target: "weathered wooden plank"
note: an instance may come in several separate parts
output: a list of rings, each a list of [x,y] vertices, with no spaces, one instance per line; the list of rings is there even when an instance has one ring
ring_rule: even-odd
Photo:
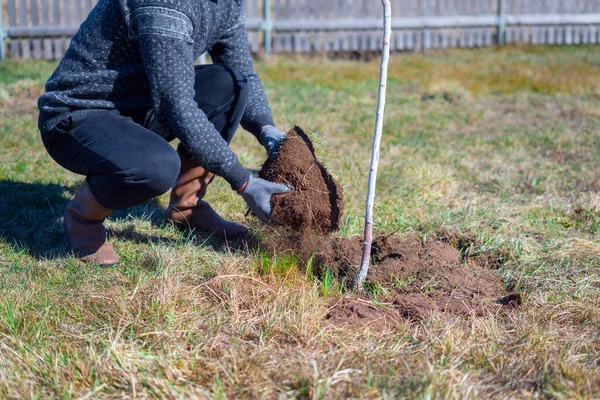
[[[336,52],[340,51],[341,46],[340,45],[340,41],[341,41],[339,32],[335,32],[333,33],[332,42],[332,51]]]
[[[302,39],[301,32],[297,32],[293,34],[293,48],[294,52],[299,53],[301,52],[302,46],[301,41]]]
[[[416,46],[416,41],[415,37],[416,35],[414,31],[410,30],[405,32],[405,49],[410,50],[415,50]]]
[[[448,48],[449,46],[449,31],[446,29],[442,29],[444,30],[440,31],[440,41],[439,46],[442,48]]]
[[[430,49],[432,46],[432,37],[431,39],[432,32],[429,30],[424,30],[422,33],[422,43],[423,49]]]
[[[310,33],[311,42],[312,46],[312,50],[316,52],[322,52],[324,47],[323,42],[323,32],[317,31]]]
[[[292,34],[288,33],[287,33],[283,35],[284,37],[284,51],[287,53],[291,53],[293,50],[292,38]]]
[[[38,26],[40,23],[39,12],[39,8],[38,1],[36,0],[30,0],[29,6],[29,10],[31,25]]]
[[[556,43],[557,45],[561,45],[565,43],[565,30],[563,26],[558,26],[556,29],[556,37],[555,35]]]
[[[312,42],[312,36],[311,32],[302,32],[300,33],[302,46],[300,50],[300,51],[306,53],[312,53],[312,47],[313,49]]]
[[[333,38],[331,32],[324,32],[324,50],[325,52],[329,52],[332,51],[333,45]]]
[[[443,48],[448,48],[449,46],[449,32],[447,29],[443,29],[445,30],[441,31],[440,42],[440,47]]]
[[[593,25],[592,24],[589,28],[590,34],[590,42],[591,44],[595,44],[599,43],[598,36],[598,27]]]
[[[94,4],[92,0],[84,0],[86,1],[85,6],[87,14],[89,14],[93,8],[94,6]]]
[[[27,26],[28,24],[28,11],[27,0],[19,0],[19,18],[18,25],[21,26]]]
[[[85,0],[73,0],[74,2],[74,18],[75,24],[80,25],[83,20],[84,16],[82,12],[82,2]]]
[[[414,31],[413,34],[413,49],[417,51],[422,51],[423,49],[423,31]]]
[[[464,28],[460,30],[460,33],[458,43],[458,47],[467,47],[468,44],[467,39],[467,33],[465,28]]]
[[[63,10],[64,24],[68,26],[73,25],[72,5],[71,2],[73,0],[63,0],[62,7],[63,5]]]
[[[54,58],[56,59],[60,59],[62,58],[64,53],[63,50],[63,39],[59,38],[57,38],[53,40],[54,54]]]
[[[368,36],[368,32],[364,31],[359,31],[361,32],[357,32],[358,36],[358,46],[359,50],[363,52],[368,50],[369,48],[368,43],[369,45]]]
[[[585,26],[581,27],[581,33],[580,31],[581,37],[581,43],[584,44],[589,44],[589,31],[588,26]]]
[[[24,60],[28,60],[31,59],[31,43],[30,39],[22,39],[20,40],[21,48],[21,55]]]
[[[370,34],[369,46],[369,50],[374,51],[378,50],[381,46],[380,45],[381,40],[380,35],[379,33],[375,31],[371,31]],[[392,37],[392,41],[395,42],[394,37]]]
[[[530,43],[534,44],[535,45],[539,44],[538,37],[538,28],[536,27],[531,27],[530,30]]]
[[[32,42],[33,54],[33,58],[36,60],[40,60],[42,57],[42,40],[40,39],[33,39]]]
[[[18,59],[20,57],[19,46],[19,40],[15,39],[11,39],[9,43],[9,50],[11,58],[16,59]]]
[[[476,30],[475,37],[476,41],[475,42],[475,46],[478,47],[483,47],[485,42],[484,29],[482,28],[477,28]]]
[[[249,4],[247,18],[258,18],[258,9],[257,0],[249,0]]]
[[[340,32],[342,42],[341,45],[341,50],[344,51],[349,51],[350,49],[350,42],[349,31],[344,31]]]
[[[454,48],[459,46],[459,43],[460,31],[456,29],[452,29],[454,30],[451,30],[451,34],[449,38],[449,45],[450,47]]]
[[[577,45],[581,44],[581,27],[579,26],[574,26],[573,29],[573,42],[571,42],[575,45]]]
[[[573,27],[571,26],[565,26],[564,29],[564,43],[568,45],[574,44],[573,43]]]
[[[506,27],[504,32],[505,36],[505,43],[512,43],[513,41],[513,33],[514,29],[511,27]]]
[[[61,25],[61,0],[52,0],[52,7],[53,25]]]
[[[556,44],[556,31],[555,27],[551,26],[547,28],[547,44],[552,45]]]
[[[398,30],[392,33],[392,37],[393,39],[391,44],[390,45],[390,50],[399,51],[405,50],[404,49],[404,35],[402,31]]]
[[[473,29],[466,29],[466,47],[471,48],[475,47],[475,34]]]
[[[494,39],[495,29],[493,28],[486,28],[485,33],[485,45],[488,46],[492,46],[494,43]]]
[[[47,60],[52,60],[53,58],[52,44],[52,40],[50,39],[43,39],[43,49],[44,59]]]
[[[17,22],[16,0],[8,0],[7,6],[8,14],[8,22],[9,26],[16,26]]]
[[[41,16],[42,16],[41,20],[42,24],[46,26],[50,25],[50,15],[49,10],[50,12],[49,4],[49,0],[41,0],[40,2]]]
[[[521,30],[521,42],[525,43],[529,43],[530,41],[530,28],[528,27],[521,27],[520,32]]]
[[[279,34],[275,34],[273,38],[273,52],[276,53],[281,53],[283,50],[282,40],[282,36]]]
[[[298,2],[299,1],[295,1],[290,4],[293,14],[293,18],[297,21],[301,20],[301,7],[299,7]]]
[[[441,47],[440,42],[441,44],[441,31],[439,30],[434,30],[432,33],[432,44],[431,42],[432,48],[439,48]]]
[[[260,42],[259,33],[255,31],[251,31],[253,32],[248,32],[248,38],[250,51],[253,53],[258,53],[258,52],[260,48]]]

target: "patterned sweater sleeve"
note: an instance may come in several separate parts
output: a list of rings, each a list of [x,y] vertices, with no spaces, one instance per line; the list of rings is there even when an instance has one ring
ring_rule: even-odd
[[[247,106],[241,122],[242,127],[246,130],[250,132],[259,139],[261,128],[266,125],[274,125],[273,117],[260,79],[253,66],[253,62],[248,45],[247,34],[244,17],[244,21],[233,27],[210,49],[209,53],[214,62],[234,66],[244,74],[248,81],[249,89],[249,97]]]
[[[129,22],[130,34],[138,38],[144,68],[150,85],[153,109],[162,125],[169,128],[180,140],[187,149],[193,159],[206,169],[226,179],[234,190],[239,189],[248,179],[250,172],[241,165],[236,155],[229,149],[227,144],[194,100],[194,83],[195,77],[193,52],[192,23],[186,15],[174,9],[164,8],[157,13],[156,7],[140,7],[132,13]]]

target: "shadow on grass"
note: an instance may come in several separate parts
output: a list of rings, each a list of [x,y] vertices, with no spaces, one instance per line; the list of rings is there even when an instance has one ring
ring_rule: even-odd
[[[12,246],[18,251],[24,250],[33,257],[37,259],[54,259],[68,256],[69,248],[62,224],[64,210],[67,203],[74,195],[75,188],[56,184],[28,183],[24,182],[0,181],[0,240]],[[152,200],[135,207],[113,213],[110,218],[125,218],[132,217],[149,218],[154,226],[162,225],[164,211],[156,200]],[[141,242],[156,242],[164,239],[160,237],[136,234],[133,227],[128,227],[123,230],[110,232],[119,238]]]
[[[68,257],[70,252],[68,242],[62,226],[64,209],[68,202],[74,195],[75,188],[56,184],[28,183],[24,182],[0,181],[0,240],[14,247],[16,251],[23,251],[37,259],[52,259]],[[249,252],[259,247],[256,239],[251,236],[226,240],[200,232],[190,232],[192,238],[197,245],[208,246],[219,252]],[[108,218],[124,220],[131,218],[149,219],[154,227],[164,226],[164,211],[157,200],[153,199],[131,208],[116,211]],[[171,238],[137,232],[134,223],[123,222],[123,228],[115,229],[108,229],[108,234],[121,240],[133,241],[137,243],[156,243],[173,242]]]

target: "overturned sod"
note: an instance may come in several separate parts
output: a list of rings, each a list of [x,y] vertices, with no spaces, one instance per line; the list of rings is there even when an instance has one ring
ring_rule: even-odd
[[[260,171],[259,176],[272,182],[283,183],[293,188],[294,192],[272,196],[272,211],[274,220],[279,224],[297,231],[308,232],[324,235],[335,231],[339,229],[345,205],[341,186],[325,168],[321,162],[316,158],[314,147],[309,137],[300,127],[296,126],[286,134],[286,138],[280,147],[277,157],[273,160],[267,160]]]

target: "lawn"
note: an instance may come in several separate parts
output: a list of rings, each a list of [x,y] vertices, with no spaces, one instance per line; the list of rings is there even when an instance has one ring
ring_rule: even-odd
[[[489,266],[506,286],[523,294],[522,307],[479,316],[456,316],[438,312],[423,320],[402,320],[392,327],[336,324],[325,318],[329,308],[343,297],[357,297],[326,277],[306,273],[289,254],[271,256],[256,248],[231,248],[225,243],[178,230],[162,221],[168,195],[113,214],[108,220],[109,236],[123,262],[113,269],[84,264],[70,256],[62,228],[62,212],[82,178],[60,168],[45,152],[37,131],[36,100],[56,64],[40,62],[0,64],[0,398],[331,398],[600,398],[600,47],[580,46],[437,51],[392,55],[375,212],[375,232],[433,240],[448,232],[491,260]],[[278,125],[286,129],[296,124],[313,131],[320,140],[319,155],[343,185],[348,204],[340,237],[361,234],[377,92],[379,61],[354,61],[281,57],[257,64]],[[209,190],[208,200],[223,216],[247,223],[258,232],[265,231],[221,178]],[[265,153],[251,135],[241,130],[231,144],[245,166],[259,169]],[[380,307],[387,307],[374,296],[362,299]]]

